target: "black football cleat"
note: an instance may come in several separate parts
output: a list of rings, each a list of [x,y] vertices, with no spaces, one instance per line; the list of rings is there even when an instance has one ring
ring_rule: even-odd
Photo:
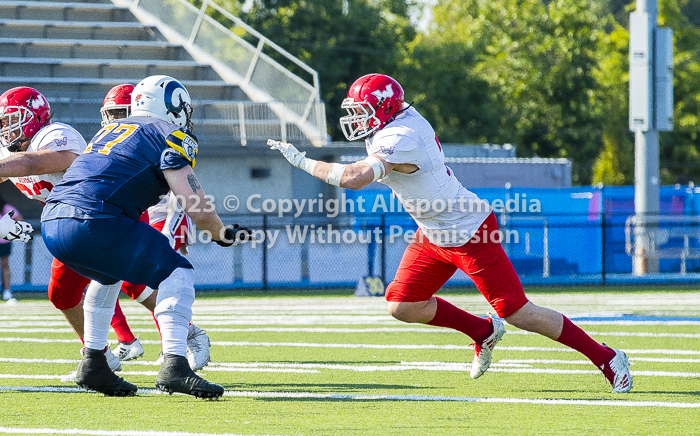
[[[102,393],[106,396],[134,396],[138,390],[137,386],[126,381],[112,372],[107,362],[104,352],[101,350],[86,349],[84,356],[77,369],[76,379],[76,383],[81,389],[92,390]]]
[[[180,393],[192,395],[198,398],[213,399],[221,397],[224,393],[224,387],[207,381],[193,372],[186,357],[169,354],[164,354],[164,360],[155,382],[156,387],[162,391],[170,393]]]

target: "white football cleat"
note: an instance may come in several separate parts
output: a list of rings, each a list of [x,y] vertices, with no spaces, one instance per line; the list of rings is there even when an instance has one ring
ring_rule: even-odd
[[[620,350],[608,347],[615,352],[615,356],[607,365],[605,364],[601,365],[600,368],[606,378],[611,384],[613,389],[612,393],[627,393],[633,388],[633,381],[629,369],[629,363],[627,355]],[[601,345],[607,347],[606,343]]]
[[[113,372],[121,371],[122,369],[121,363],[117,356],[112,353],[108,345],[105,349],[104,353],[108,364],[110,369]],[[60,378],[61,382],[77,382],[77,368],[70,373]],[[85,358],[85,348],[83,347],[80,352],[82,357]]]
[[[210,362],[210,340],[206,332],[194,324],[190,324],[187,339],[187,358],[190,368],[194,371],[200,370]]]
[[[489,336],[480,344],[474,343],[474,355],[471,366],[470,373],[471,378],[476,379],[485,373],[491,364],[493,350],[506,332],[504,325],[500,320],[491,318],[490,313],[487,317],[491,320],[494,329],[493,333]]]
[[[141,344],[139,340],[140,335],[138,335],[131,343],[119,342],[115,348],[113,352],[117,357],[119,361],[127,361],[139,358],[144,354],[144,349]]]

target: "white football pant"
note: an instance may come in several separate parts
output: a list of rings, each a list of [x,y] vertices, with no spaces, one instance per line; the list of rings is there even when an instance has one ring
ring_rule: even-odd
[[[194,270],[189,268],[177,268],[171,275],[161,282],[158,291],[154,313],[159,325],[162,338],[162,354],[172,354],[185,357],[187,350],[187,337],[190,321],[192,317],[192,305],[195,297],[194,284]]]
[[[88,287],[85,295],[84,304],[84,344],[86,348],[97,350],[103,350],[107,345],[109,329],[122,283],[121,281],[111,285],[103,285],[93,280]]]

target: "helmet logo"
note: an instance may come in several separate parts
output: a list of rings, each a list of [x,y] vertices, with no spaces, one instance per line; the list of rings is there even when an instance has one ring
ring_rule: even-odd
[[[378,90],[373,91],[371,94],[375,96],[376,98],[380,100],[392,97],[394,96],[394,92],[391,84],[387,84],[386,88],[384,91]]]
[[[165,87],[164,92],[164,100],[167,110],[175,114],[179,114],[184,108],[184,101],[182,96],[186,91],[184,87],[180,83],[176,81],[169,81]],[[177,105],[173,104],[174,97],[180,98]],[[176,92],[179,88],[182,91]]]
[[[40,108],[45,105],[45,102],[42,95],[39,95],[35,96],[31,96],[27,102],[27,106],[31,106],[32,108],[36,110]]]
[[[144,104],[142,100],[141,101],[142,95],[143,94],[138,94],[135,99],[135,102],[138,107],[138,105],[142,105]]]

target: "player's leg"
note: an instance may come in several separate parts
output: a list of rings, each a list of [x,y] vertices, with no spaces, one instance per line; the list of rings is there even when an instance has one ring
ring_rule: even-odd
[[[496,233],[498,225],[493,213],[484,223],[477,234],[480,238],[474,238],[468,244],[453,251],[455,260],[463,271],[467,273],[498,314],[510,324],[516,327],[541,334],[576,350],[583,354],[602,370],[617,392],[627,392],[632,386],[625,354],[598,343],[559,312],[536,305],[528,301],[516,272],[500,243],[500,239]]]
[[[48,296],[53,305],[62,312],[66,319],[83,343],[84,331],[83,294],[85,289],[91,280],[74,271],[54,257],[51,266],[51,271],[48,288]]]
[[[190,263],[182,256],[174,252],[170,246],[167,238],[146,224],[123,217],[117,218],[86,220],[58,219],[41,223],[47,249],[70,265],[80,265],[78,271],[107,285],[110,294],[114,280],[110,282],[109,277],[123,279],[133,283],[142,283],[154,289],[159,289],[155,313],[161,328],[163,343],[164,363],[156,380],[157,386],[162,389],[194,395],[215,397],[223,394],[224,388],[208,382],[195,374],[189,367],[186,357],[186,341],[194,296],[194,272]],[[98,340],[104,336],[98,326],[96,331]],[[132,255],[134,251],[141,253],[138,257]],[[86,346],[88,338],[88,332],[86,327]],[[103,302],[108,305],[108,299],[104,298]],[[88,288],[86,303],[90,292]]]
[[[396,318],[404,322],[421,323],[455,329],[469,336],[472,340],[479,341],[488,336],[493,329],[490,321],[470,314],[460,309],[448,302],[434,295],[455,272],[456,267],[440,258],[420,229],[405,251],[394,279],[387,287],[386,296],[389,313]]]
[[[144,349],[140,341],[138,336],[134,336],[126,323],[126,319],[118,299],[117,298],[115,306],[114,315],[112,319],[111,325],[115,332],[117,337],[118,343],[114,349],[113,352],[120,361],[127,361],[136,359],[140,357],[144,354]],[[125,331],[128,331],[128,335],[124,335]]]

